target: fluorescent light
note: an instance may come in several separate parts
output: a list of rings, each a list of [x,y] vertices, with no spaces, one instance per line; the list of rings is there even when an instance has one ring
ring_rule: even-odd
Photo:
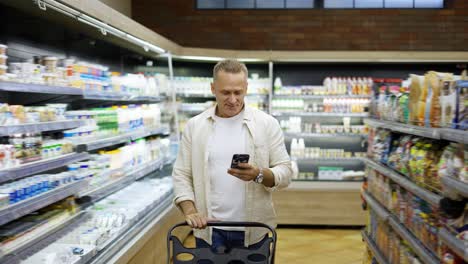
[[[215,57],[197,56],[177,56],[177,58],[182,59],[190,60],[207,61],[219,61],[225,59],[220,57]]]
[[[264,59],[252,58],[239,58],[236,60],[243,62],[261,62],[265,61]]]

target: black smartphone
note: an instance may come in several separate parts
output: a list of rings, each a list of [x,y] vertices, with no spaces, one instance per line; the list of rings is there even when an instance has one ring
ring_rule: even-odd
[[[231,164],[231,168],[233,168],[237,169],[238,167],[238,163],[248,163],[249,159],[249,154],[234,154],[232,160]]]

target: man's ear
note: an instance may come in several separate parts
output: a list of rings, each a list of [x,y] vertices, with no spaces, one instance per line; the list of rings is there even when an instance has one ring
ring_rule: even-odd
[[[211,91],[214,96],[215,94],[215,86],[213,81],[210,85],[211,85]]]

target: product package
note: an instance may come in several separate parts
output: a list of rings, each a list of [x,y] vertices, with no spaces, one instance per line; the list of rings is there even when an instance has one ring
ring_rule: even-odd
[[[459,81],[457,82],[456,91],[457,95],[456,110],[456,115],[455,124],[454,128],[464,130],[468,130],[468,81]]]

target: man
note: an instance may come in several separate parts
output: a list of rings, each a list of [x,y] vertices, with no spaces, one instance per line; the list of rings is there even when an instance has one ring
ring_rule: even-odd
[[[177,159],[174,166],[173,177],[175,192],[174,202],[182,211],[188,224],[193,228],[198,247],[211,245],[212,249],[259,245],[268,231],[260,228],[206,228],[208,218],[223,221],[250,221],[261,222],[275,227],[275,213],[272,202],[272,191],[287,187],[292,177],[291,163],[284,144],[284,139],[278,122],[268,114],[245,105],[244,98],[247,92],[247,82],[248,72],[245,65],[235,60],[225,60],[216,64],[213,71],[213,82],[210,89],[216,98],[216,105],[188,121],[184,130]],[[240,163],[236,169],[229,168],[234,154],[249,154],[250,158],[249,163]]]

